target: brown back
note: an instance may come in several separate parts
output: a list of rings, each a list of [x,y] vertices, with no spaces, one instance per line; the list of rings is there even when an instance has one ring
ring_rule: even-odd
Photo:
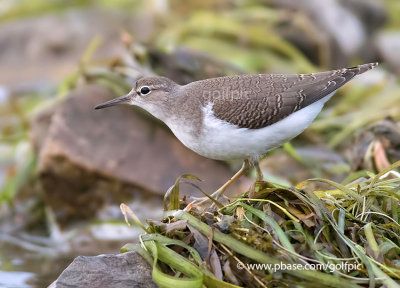
[[[208,79],[187,84],[187,88],[192,91],[196,91],[195,95],[201,94],[199,99],[204,106],[211,101],[213,104],[213,110],[215,117],[243,128],[257,129],[271,125],[293,113],[325,97],[339,88],[349,81],[357,75],[365,72],[375,67],[378,63],[372,63],[349,68],[318,73],[293,75],[271,74],[239,75]]]

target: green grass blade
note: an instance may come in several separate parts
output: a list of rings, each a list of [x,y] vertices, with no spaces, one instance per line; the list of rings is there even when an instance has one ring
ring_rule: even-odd
[[[177,178],[173,186],[170,187],[167,191],[164,197],[164,211],[173,210],[179,209],[179,187],[181,179],[188,179],[201,181],[199,178],[193,175],[189,174],[184,174]]]
[[[241,206],[262,220],[272,228],[283,247],[292,252],[295,253],[295,249],[294,249],[287,236],[283,231],[276,221],[271,217],[265,214],[264,212],[257,209],[244,203],[239,202],[238,205]]]
[[[140,244],[128,243],[129,244],[125,244],[120,250],[120,253],[124,253],[134,251],[141,255],[151,266],[153,264],[153,260],[151,256]]]
[[[228,235],[224,234],[216,230],[213,233],[213,240],[222,243],[234,251],[251,259],[259,263],[272,264],[284,263],[284,262],[274,257],[272,257],[258,250],[239,241]],[[309,281],[318,281],[322,286],[329,287],[339,287],[346,283],[346,287],[359,287],[358,285],[349,281],[345,282],[340,278],[335,276],[315,271],[305,270],[300,271],[298,270],[286,270],[283,272]],[[186,212],[181,210],[176,211],[172,211],[171,215],[177,218],[186,220],[197,229],[205,235],[209,237],[211,228],[206,224],[202,222],[198,219]]]
[[[149,250],[152,255],[154,260],[153,265],[153,269],[152,276],[153,280],[159,287],[164,288],[168,288],[172,287],[179,288],[184,288],[188,287],[201,288],[203,285],[203,274],[200,269],[188,260],[182,256],[178,254],[172,250],[152,240],[148,241],[143,242],[147,250]],[[184,274],[188,276],[188,278],[181,278],[169,275],[161,271],[160,267],[158,265],[158,260],[165,263],[171,267]]]
[[[141,236],[143,241],[153,240],[163,245],[178,245],[188,250],[189,252],[192,256],[195,261],[200,265],[202,262],[202,260],[198,252],[194,248],[179,240],[169,238],[160,234],[146,234]]]

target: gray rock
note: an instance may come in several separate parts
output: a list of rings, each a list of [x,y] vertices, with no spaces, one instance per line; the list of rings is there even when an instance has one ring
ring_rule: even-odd
[[[129,252],[127,253],[114,255],[82,256],[77,257],[61,274],[58,279],[49,286],[49,288],[63,288],[84,287],[88,288],[107,287],[119,288],[134,287],[158,287],[153,283],[151,274],[152,268],[140,255],[135,252]]]

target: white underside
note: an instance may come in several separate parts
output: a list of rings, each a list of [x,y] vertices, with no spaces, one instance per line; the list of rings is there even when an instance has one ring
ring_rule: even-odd
[[[281,145],[295,137],[305,130],[318,115],[326,102],[332,97],[335,91],[322,99],[292,114],[280,121],[267,127],[259,129],[238,128],[237,126],[216,118],[212,110],[212,104],[210,103],[205,107],[203,107],[203,127],[200,137],[194,137],[192,131],[185,130],[181,125],[168,125],[179,140],[190,149],[205,157],[220,160],[226,160],[252,158],[257,159],[269,151]]]

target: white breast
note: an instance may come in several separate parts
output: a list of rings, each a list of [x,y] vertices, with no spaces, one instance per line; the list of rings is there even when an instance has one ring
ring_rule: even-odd
[[[220,160],[226,160],[252,158],[257,159],[268,151],[281,145],[300,134],[307,128],[320,112],[326,102],[332,97],[335,91],[322,99],[292,114],[280,121],[264,128],[258,129],[239,128],[238,126],[219,119],[214,116],[211,103],[202,108],[203,112],[203,126],[200,137],[194,137],[190,131],[184,131],[182,126],[169,125],[171,129],[180,141],[189,148],[201,155],[210,158]]]

